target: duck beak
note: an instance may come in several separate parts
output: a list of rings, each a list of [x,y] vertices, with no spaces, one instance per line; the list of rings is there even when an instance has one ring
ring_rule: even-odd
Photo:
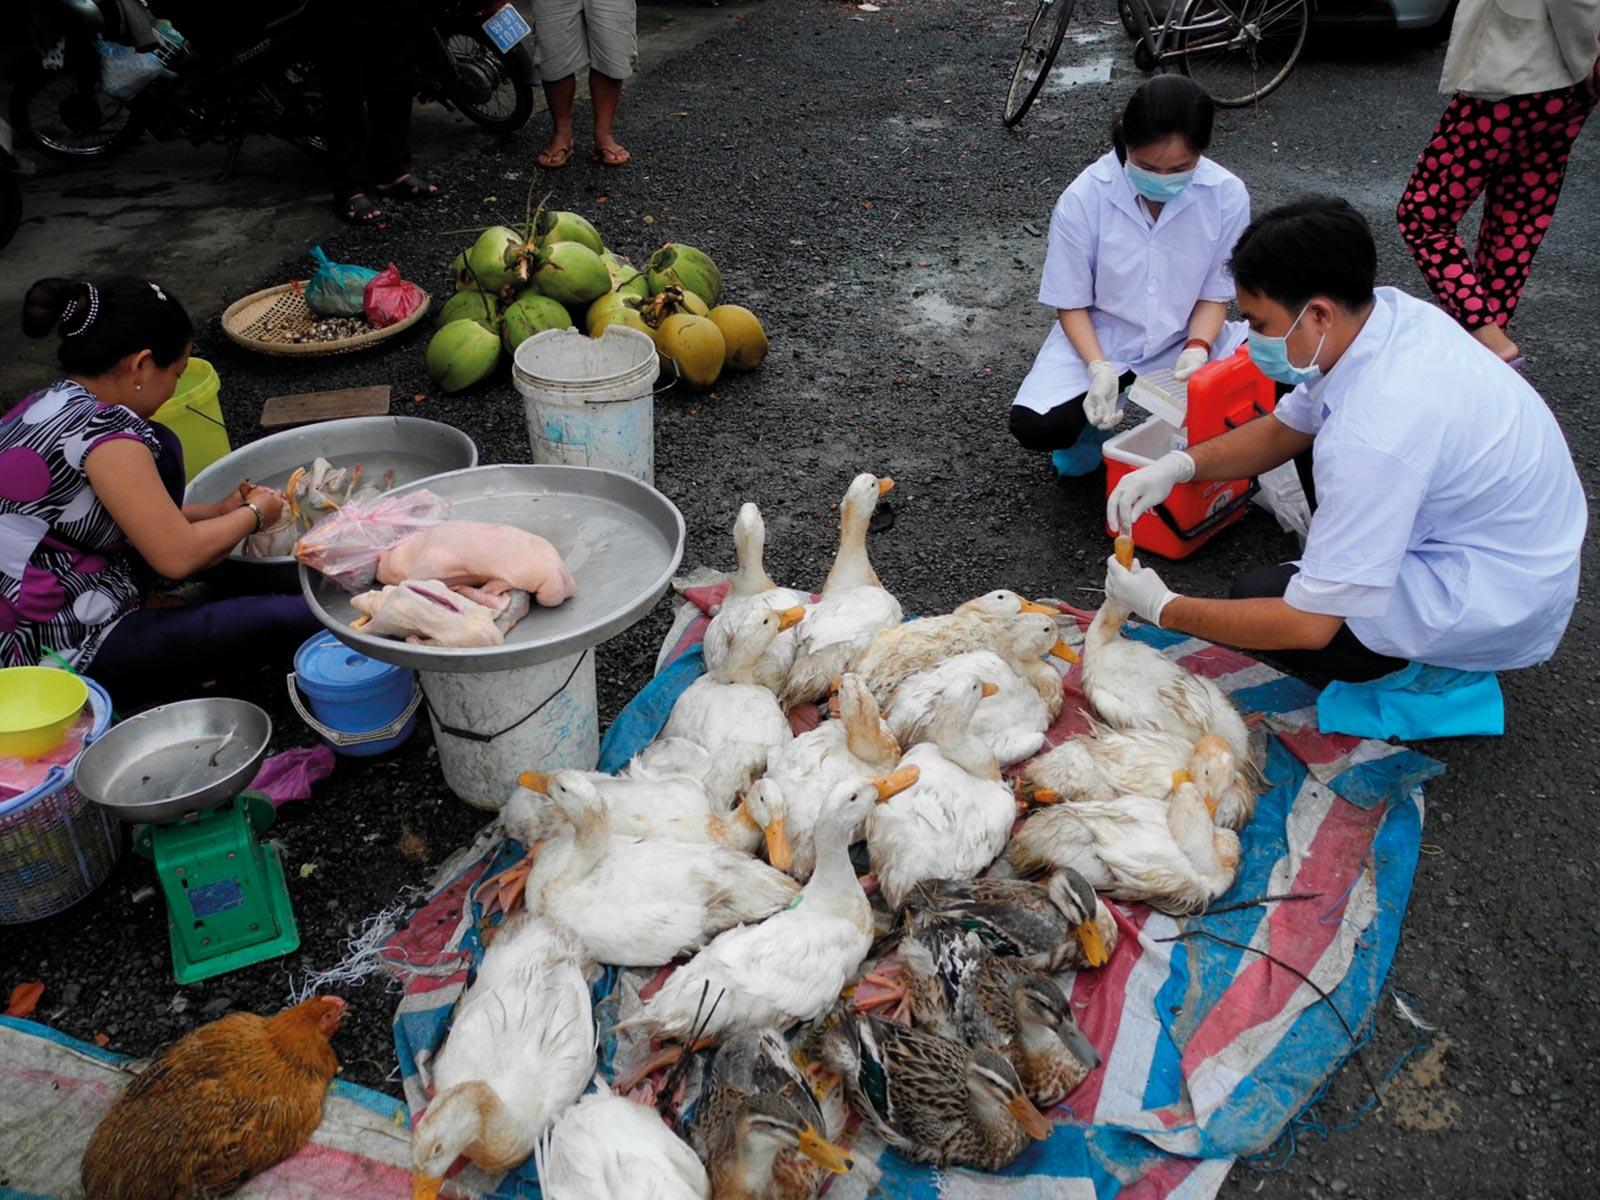
[[[793,859],[792,848],[787,834],[784,817],[778,815],[764,829],[765,843],[768,862],[776,870],[787,872],[793,868]]]
[[[1024,600],[1020,611],[1025,614],[1041,614],[1056,617],[1061,615],[1059,610],[1052,607]]]
[[[780,632],[796,625],[804,618],[807,609],[798,605],[780,612]]]
[[[1098,1068],[1102,1062],[1101,1056],[1079,1026],[1075,1018],[1069,1014],[1058,1030],[1058,1034],[1066,1047],[1078,1060],[1092,1070]]]
[[[1034,789],[1031,798],[1034,805],[1050,805],[1058,803],[1060,799],[1059,793],[1052,789]]]
[[[1218,804],[1217,797],[1207,793],[1203,798],[1205,806],[1210,816],[1214,819]]]
[[[351,629],[360,629],[371,623],[372,619],[371,614],[362,613],[350,622]]]
[[[443,1177],[431,1177],[414,1174],[412,1181],[412,1200],[436,1200],[444,1182]]]
[[[1011,1115],[1016,1119],[1030,1137],[1036,1140],[1047,1140],[1053,1132],[1053,1124],[1043,1116],[1025,1095],[1018,1093],[1006,1106]]]
[[[813,1126],[808,1124],[799,1130],[797,1140],[797,1150],[808,1159],[824,1169],[836,1175],[846,1174],[851,1170],[853,1163],[851,1156],[840,1146],[823,1138]]]
[[[880,497],[886,495],[892,491],[895,486],[894,480],[889,477],[881,477],[878,481],[878,493]]]
[[[1079,655],[1064,641],[1058,640],[1049,652],[1050,656],[1069,663],[1075,663],[1079,661]]]
[[[915,784],[920,776],[920,769],[915,766],[901,767],[874,781],[874,785],[877,791],[877,802],[881,804]]]
[[[1176,791],[1182,784],[1192,782],[1192,778],[1190,774],[1187,770],[1180,769],[1172,772],[1170,786],[1170,791]]]
[[[1088,965],[1095,968],[1101,967],[1108,961],[1109,953],[1093,919],[1076,925],[1073,932],[1083,952]]]
[[[530,770],[519,775],[518,780],[519,786],[530,791],[543,794],[549,794],[550,776],[544,773]]]
[[[1130,536],[1120,534],[1115,538],[1114,549],[1115,556],[1120,565],[1131,570],[1134,556],[1135,548],[1133,540]]]
[[[985,698],[995,696],[999,691],[999,687],[995,684],[984,680],[981,684],[981,696]]]

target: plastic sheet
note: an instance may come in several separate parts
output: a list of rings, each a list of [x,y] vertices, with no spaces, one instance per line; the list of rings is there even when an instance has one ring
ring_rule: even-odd
[[[389,493],[371,499],[351,501],[300,538],[294,549],[295,559],[323,574],[347,591],[354,592],[370,585],[376,577],[377,565],[382,552],[408,536],[439,524],[449,513],[450,503],[424,489],[405,493]]]

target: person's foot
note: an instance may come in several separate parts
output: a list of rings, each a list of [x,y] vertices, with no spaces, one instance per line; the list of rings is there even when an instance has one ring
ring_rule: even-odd
[[[597,140],[593,160],[609,167],[620,167],[626,165],[631,159],[631,153],[613,139]]]
[[[382,220],[385,216],[382,210],[367,194],[359,192],[335,201],[334,209],[347,223],[358,225],[372,224]]]
[[[393,196],[406,200],[413,200],[429,198],[437,194],[439,190],[437,186],[427,182],[415,174],[408,171],[388,183],[376,185],[374,190],[381,196]]]
[[[1492,351],[1504,361],[1509,363],[1521,357],[1520,349],[1508,336],[1501,326],[1492,323],[1477,327],[1471,331],[1473,337]]]
[[[539,166],[548,169],[558,169],[566,166],[573,152],[573,146],[570,134],[556,134],[535,159]]]

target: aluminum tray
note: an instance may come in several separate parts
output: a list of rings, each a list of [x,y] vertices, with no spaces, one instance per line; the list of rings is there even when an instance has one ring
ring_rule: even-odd
[[[447,473],[394,491],[411,491],[421,487],[452,501],[454,518],[512,524],[552,541],[576,579],[577,594],[557,608],[534,607],[500,646],[459,648],[421,646],[361,633],[348,624],[356,615],[345,591],[313,570],[300,566],[301,588],[316,616],[343,643],[381,661],[421,671],[484,672],[513,669],[565,657],[605,641],[642,619],[666,590],[684,552],[685,524],[677,508],[657,490],[623,473],[577,466],[520,464],[479,467]]]
[[[411,417],[381,416],[340,419],[293,428],[251,442],[204,469],[187,485],[185,503],[214,503],[223,499],[244,480],[281,489],[296,468],[307,466],[319,455],[335,466],[363,464],[365,479],[378,481],[388,469],[395,469],[397,485],[408,484],[433,475],[475,466],[478,460],[477,446],[467,434],[445,423]],[[269,586],[292,588],[297,584],[297,565],[291,556],[248,558],[234,551],[226,561],[230,573]]]

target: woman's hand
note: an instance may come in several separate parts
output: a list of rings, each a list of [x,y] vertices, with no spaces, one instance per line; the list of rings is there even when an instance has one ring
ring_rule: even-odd
[[[267,528],[275,524],[281,518],[284,502],[280,495],[266,488],[253,487],[240,500],[239,505],[252,504],[260,511],[262,528]]]

